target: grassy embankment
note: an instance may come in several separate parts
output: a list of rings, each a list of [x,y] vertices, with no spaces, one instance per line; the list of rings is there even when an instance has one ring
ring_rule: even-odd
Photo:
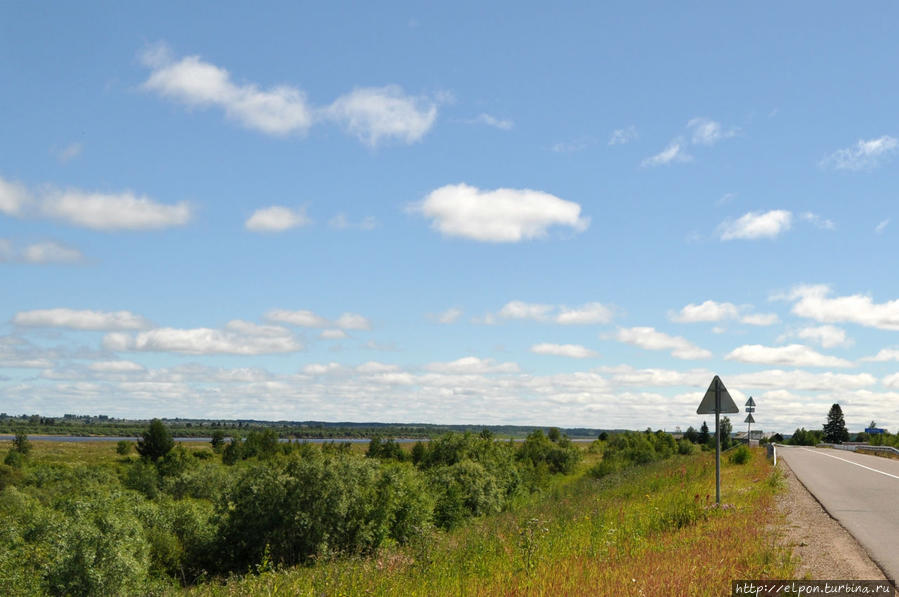
[[[673,459],[627,470],[596,481],[587,474],[589,459],[577,474],[558,479],[549,491],[510,512],[479,519],[449,533],[434,534],[411,546],[384,548],[374,557],[346,559],[234,578],[223,584],[202,584],[187,591],[196,596],[253,595],[580,595],[716,595],[729,594],[732,578],[791,578],[794,569],[788,553],[774,542],[772,522],[777,522],[772,499],[780,484],[761,450],[756,449],[745,466],[722,462],[723,508],[714,508],[714,459],[709,453]]]

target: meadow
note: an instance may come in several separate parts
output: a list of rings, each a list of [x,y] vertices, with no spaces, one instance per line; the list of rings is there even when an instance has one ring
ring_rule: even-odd
[[[214,452],[208,444],[185,444],[154,464],[107,442],[78,443],[34,442],[24,465],[0,470],[0,514],[11,522],[0,533],[0,581],[12,594],[303,595],[470,595],[644,594],[717,595],[729,592],[730,580],[738,578],[790,578],[794,567],[787,553],[775,543],[773,497],[781,484],[761,450],[723,462],[723,508],[714,507],[714,456],[659,433],[634,432],[579,446],[557,435],[535,434],[525,442],[498,441],[486,434],[448,434],[427,445],[359,444],[242,444],[231,466],[224,463],[227,445]]]

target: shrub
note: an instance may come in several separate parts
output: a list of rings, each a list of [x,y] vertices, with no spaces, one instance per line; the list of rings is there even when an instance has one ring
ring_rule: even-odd
[[[20,469],[24,465],[25,461],[25,456],[20,452],[12,448],[7,454],[4,460],[4,464],[14,469]]]
[[[117,444],[116,450],[117,454],[124,456],[128,455],[132,451],[133,443],[127,440],[119,440]]]
[[[13,445],[13,450],[25,456],[29,454],[31,450],[31,442],[29,441],[27,435],[23,432],[17,431],[12,441]]]
[[[751,458],[751,453],[749,449],[746,445],[740,445],[731,452],[728,457],[728,461],[732,464],[742,465],[747,463]]]
[[[137,441],[137,452],[144,458],[154,462],[163,457],[175,446],[170,432],[160,419],[153,419],[150,424],[147,430],[142,433],[142,438]]]
[[[493,476],[479,463],[469,460],[464,460],[455,464],[438,468],[433,471],[429,484],[435,493],[436,501],[434,509],[435,524],[446,529],[453,528],[466,518],[499,512],[504,504],[504,492]]]

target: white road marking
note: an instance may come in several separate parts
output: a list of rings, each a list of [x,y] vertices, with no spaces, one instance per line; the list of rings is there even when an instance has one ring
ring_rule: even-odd
[[[870,467],[839,457],[816,450],[812,450],[807,448],[802,448],[803,450],[817,454],[837,459],[854,465],[895,479],[899,479],[899,476],[892,474]]]

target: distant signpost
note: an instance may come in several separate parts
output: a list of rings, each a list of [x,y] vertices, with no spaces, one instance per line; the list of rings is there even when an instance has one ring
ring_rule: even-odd
[[[751,446],[751,424],[755,422],[754,418],[752,414],[755,410],[756,405],[751,395],[745,404],[745,410],[748,414],[744,421],[748,424],[747,435],[747,443]]]
[[[715,414],[716,462],[716,503],[720,505],[720,447],[721,443],[720,434],[720,413],[740,413],[739,409],[734,402],[719,376],[715,375],[697,410],[697,414]]]

